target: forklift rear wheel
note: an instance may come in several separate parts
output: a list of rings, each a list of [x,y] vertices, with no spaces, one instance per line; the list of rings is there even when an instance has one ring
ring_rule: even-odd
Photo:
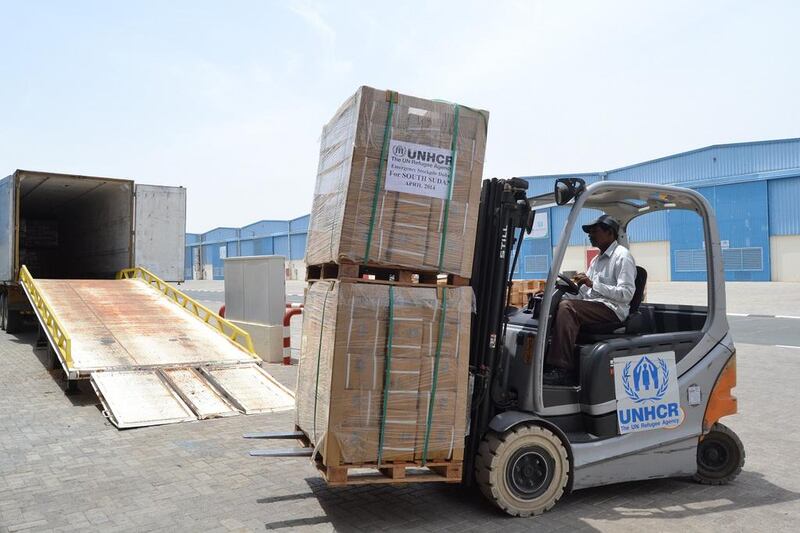
[[[697,450],[697,472],[694,476],[694,480],[702,484],[717,485],[725,484],[736,478],[741,471],[745,461],[745,451],[742,443],[738,436],[730,429],[721,423],[715,423],[710,432],[699,442]]]
[[[490,432],[481,443],[476,463],[476,479],[483,494],[507,513],[514,516],[525,516],[538,515],[552,508],[563,494],[569,478],[569,462],[566,449],[560,439],[549,430],[535,424],[523,424],[501,434]]]

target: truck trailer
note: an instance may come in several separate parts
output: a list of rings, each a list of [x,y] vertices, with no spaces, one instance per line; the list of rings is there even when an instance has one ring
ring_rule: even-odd
[[[49,349],[49,366],[64,369],[68,392],[74,391],[78,380],[88,379],[105,409],[106,416],[119,428],[134,427],[291,408],[294,397],[263,369],[248,334],[168,283],[183,281],[186,202],[185,188],[136,184],[133,180],[20,170],[0,181],[0,326],[8,333],[18,332],[26,322],[38,323],[41,343]]]

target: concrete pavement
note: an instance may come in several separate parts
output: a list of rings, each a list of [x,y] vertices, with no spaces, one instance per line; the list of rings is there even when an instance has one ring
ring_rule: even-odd
[[[0,333],[0,484],[0,531],[321,531],[527,531],[533,529],[571,531],[795,531],[800,515],[800,462],[795,460],[800,441],[795,415],[800,395],[795,379],[800,373],[800,349],[779,347],[773,319],[731,317],[731,323],[754,324],[765,346],[737,342],[739,414],[723,421],[740,434],[748,453],[743,473],[733,484],[722,487],[701,486],[684,479],[643,481],[585,490],[568,495],[551,511],[534,519],[511,519],[499,513],[477,493],[457,486],[434,484],[327,488],[307,459],[258,459],[247,456],[248,449],[277,445],[240,438],[248,431],[284,431],[292,428],[292,413],[248,416],[123,431],[116,430],[103,417],[91,388],[82,383],[80,395],[64,396],[62,374],[46,370],[46,352],[33,349],[35,334],[11,335]],[[731,304],[744,311],[771,314],[786,313],[785,302],[800,296],[800,286],[772,287],[756,284],[777,303],[770,308],[767,297],[749,298],[750,290],[729,290]],[[270,364],[267,369],[290,388],[295,386],[296,368]],[[664,288],[667,296],[685,297],[685,287]]]
[[[64,396],[60,375],[46,371],[44,353],[33,350],[31,334],[18,337],[1,334],[0,355],[7,370],[0,375],[3,408],[0,417],[0,531],[261,531],[273,529],[288,531],[527,531],[531,529],[579,531],[795,531],[800,515],[800,463],[794,460],[800,440],[791,406],[800,405],[800,388],[795,386],[795,377],[800,374],[800,355],[795,350],[738,345],[740,414],[725,421],[740,434],[748,453],[744,471],[735,483],[722,487],[702,486],[685,479],[642,481],[580,491],[564,498],[553,510],[535,519],[511,519],[497,512],[475,492],[456,486],[433,484],[328,488],[306,459],[258,459],[247,456],[248,449],[275,445],[243,440],[240,435],[249,431],[278,431],[292,429],[293,414],[258,415],[121,431],[114,428],[100,415],[94,394],[84,386],[79,396]],[[272,366],[268,369],[290,387],[294,387],[294,367]]]

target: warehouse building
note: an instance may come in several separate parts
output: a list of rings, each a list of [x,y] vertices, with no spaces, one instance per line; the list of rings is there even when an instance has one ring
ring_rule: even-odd
[[[287,275],[290,279],[304,279],[305,273],[304,260],[309,219],[309,214],[290,220],[264,220],[239,228],[219,227],[202,234],[186,233],[185,279],[224,279],[223,259],[227,257],[262,255],[280,255],[286,257]]]
[[[560,177],[580,177],[588,183],[605,180],[672,184],[695,189],[708,199],[716,213],[722,242],[726,279],[730,281],[800,281],[800,202],[800,138],[713,146],[603,172],[528,177],[531,196],[552,191],[554,180]],[[265,220],[240,228],[217,228],[203,234],[187,234],[186,279],[223,279],[223,257],[247,255],[282,255],[287,257],[287,275],[298,280],[304,277],[304,257],[309,219],[308,215],[288,221]],[[638,263],[647,269],[650,281],[701,281],[705,279],[705,254],[700,218],[691,212],[668,211],[643,215],[634,220],[628,229],[631,250]],[[557,207],[538,212],[535,231],[525,239],[515,277],[532,279],[545,278],[552,261],[554,247],[566,222],[569,207]],[[561,270],[584,271],[595,253],[584,234],[576,226]],[[583,223],[598,215],[587,209],[581,215]]]
[[[713,146],[603,172],[528,177],[531,196],[552,191],[555,179],[561,177],[579,177],[590,183],[602,180],[640,182],[676,185],[696,189],[709,201],[716,212],[722,246],[726,279],[730,281],[800,281],[800,142],[800,138]],[[691,212],[675,210],[644,215],[631,222],[628,233],[632,253],[638,263],[646,268],[652,281],[703,281],[706,272],[703,235],[699,217]],[[568,213],[569,207],[556,207],[537,214],[537,231],[525,240],[516,274],[520,278],[545,278]],[[562,270],[584,271],[595,252],[578,225],[572,235]],[[586,210],[581,213],[581,221],[590,221],[598,213]]]

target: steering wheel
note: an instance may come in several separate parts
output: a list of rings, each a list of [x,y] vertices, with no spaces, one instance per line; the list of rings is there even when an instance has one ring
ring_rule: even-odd
[[[559,274],[557,279],[564,283],[563,284],[559,284],[561,288],[563,288],[567,293],[575,295],[579,294],[579,288],[577,284],[573,280],[562,274]]]

